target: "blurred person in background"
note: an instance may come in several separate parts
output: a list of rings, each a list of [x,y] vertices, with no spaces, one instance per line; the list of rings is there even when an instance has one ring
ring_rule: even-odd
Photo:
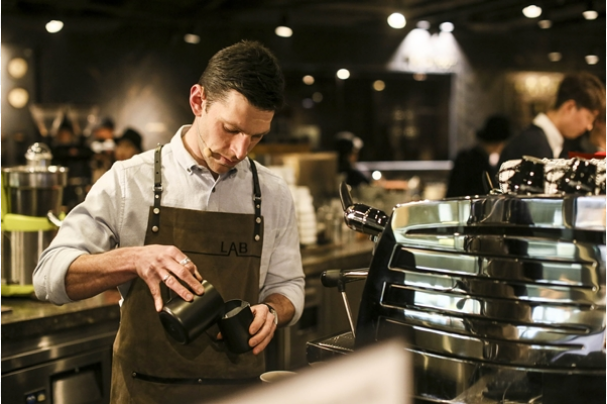
[[[116,145],[115,146],[114,156],[116,161],[126,160],[142,152],[142,136],[135,130],[131,128],[127,128],[123,133],[121,137],[118,137],[115,141]]]
[[[90,147],[94,154],[91,160],[92,180],[93,184],[106,172],[110,169],[114,161],[115,137],[115,126],[114,121],[110,118],[107,117],[102,119],[98,125],[94,128],[92,133]]]
[[[604,109],[599,113],[592,130],[586,133],[579,138],[579,142],[575,151],[592,154],[606,151],[606,113]]]
[[[554,106],[548,112],[538,114],[531,125],[509,141],[502,152],[499,165],[505,161],[522,158],[523,155],[533,156],[539,158],[568,158],[568,151],[575,151],[575,140],[586,132],[592,130],[595,121],[600,111],[605,111],[605,85],[595,76],[589,73],[582,72],[566,75],[559,85]]]
[[[362,184],[369,184],[370,180],[360,171],[356,167],[356,163],[358,160],[360,151],[364,145],[363,141],[352,133],[347,131],[337,132],[335,139],[335,149],[338,154],[338,173],[344,176],[347,184],[353,187],[357,187]]]
[[[483,128],[476,133],[477,144],[472,148],[460,151],[457,156],[450,174],[446,197],[456,197],[488,194],[484,184],[483,176],[488,173],[492,182],[496,185],[496,179],[500,154],[511,133],[510,121],[503,115],[492,115],[487,119]]]
[[[68,168],[68,183],[63,192],[63,199],[62,204],[67,212],[85,199],[87,187],[91,184],[91,172],[90,163],[93,153],[84,143],[82,136],[75,133],[74,126],[67,116],[65,116],[51,142],[50,146],[53,157],[52,164]]]

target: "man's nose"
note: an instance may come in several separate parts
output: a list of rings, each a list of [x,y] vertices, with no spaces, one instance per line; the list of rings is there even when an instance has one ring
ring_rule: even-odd
[[[241,134],[237,136],[236,135],[232,144],[232,149],[237,159],[240,160],[244,159],[248,153],[248,149],[250,144],[250,137]]]

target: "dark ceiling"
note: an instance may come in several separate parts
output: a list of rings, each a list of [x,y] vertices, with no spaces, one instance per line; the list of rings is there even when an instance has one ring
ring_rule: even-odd
[[[476,56],[501,65],[505,63],[500,53],[507,52],[510,60],[518,57],[520,64],[541,52],[543,62],[548,51],[595,53],[599,55],[604,73],[605,45],[605,1],[541,0],[534,2],[544,8],[542,17],[534,19],[524,18],[521,9],[534,1],[529,0],[310,0],[17,0],[2,0],[2,42],[23,42],[25,37],[35,38],[42,34],[44,23],[52,18],[62,19],[66,23],[64,31],[79,35],[89,35],[117,33],[125,41],[147,41],[156,45],[174,44],[190,31],[202,37],[202,44],[219,46],[247,37],[269,43],[287,63],[334,63],[383,64],[409,31],[422,19],[431,23],[431,30],[438,30],[438,24],[448,20],[455,25],[454,35],[465,47],[483,49]],[[402,30],[390,29],[386,23],[387,16],[394,11],[404,12],[408,25]],[[288,39],[274,37],[274,27],[284,19],[294,29],[294,36]],[[600,16],[594,21],[586,21],[581,14],[591,2]],[[541,30],[536,23],[545,16],[553,22],[551,29]]]
[[[524,18],[521,12],[523,7],[535,3],[545,9],[542,17],[547,16],[554,22],[554,29],[585,24],[582,14],[590,2],[599,13],[599,20],[605,25],[605,1],[555,0],[523,1],[517,0],[298,0],[81,0],[3,0],[2,5],[2,19],[19,18],[31,22],[42,21],[47,18],[58,17],[81,24],[81,28],[97,29],[105,24],[118,24],[143,27],[163,27],[182,28],[198,26],[222,26],[236,24],[248,27],[272,27],[284,17],[296,28],[354,29],[375,32],[385,26],[386,16],[395,11],[402,11],[410,22],[426,20],[435,25],[444,21],[452,21],[458,28],[472,33],[495,32],[505,32],[517,29],[534,29],[536,21]]]

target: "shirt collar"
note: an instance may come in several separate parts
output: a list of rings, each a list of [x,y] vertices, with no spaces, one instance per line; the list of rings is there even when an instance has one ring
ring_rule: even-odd
[[[198,164],[192,155],[188,152],[183,143],[183,139],[186,129],[191,128],[191,125],[183,125],[178,130],[174,137],[171,140],[170,144],[177,161],[180,166],[189,173],[193,171],[199,170],[208,172],[210,175],[210,169]],[[249,168],[248,158],[236,164],[236,166],[227,172],[219,176],[218,180],[228,178],[231,176],[236,176],[239,170],[240,171],[245,174]]]
[[[540,113],[534,118],[533,124],[539,127],[544,131],[553,154],[553,157],[556,158],[559,156],[563,148],[563,143],[564,141],[563,137],[552,121],[549,118],[546,114]]]

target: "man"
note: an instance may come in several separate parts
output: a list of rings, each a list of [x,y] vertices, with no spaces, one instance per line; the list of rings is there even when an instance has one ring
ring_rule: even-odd
[[[257,378],[265,369],[262,353],[272,338],[277,325],[284,326],[297,322],[303,309],[304,281],[293,200],[285,181],[245,157],[269,130],[274,113],[283,103],[284,80],[275,57],[259,43],[243,41],[222,50],[212,57],[199,82],[190,89],[189,103],[194,116],[193,124],[181,127],[168,145],[116,163],[91,190],[86,200],[67,216],[56,238],[42,256],[33,278],[38,298],[60,304],[90,297],[117,286],[122,296],[120,329],[115,341],[112,377],[112,403],[171,403],[203,402],[219,393],[231,392]],[[230,354],[213,328],[186,345],[177,344],[163,329],[158,314],[168,291],[188,301],[204,291],[200,281],[204,279],[211,283],[226,300],[241,299],[251,303],[254,319],[249,329],[252,351],[239,355]]]
[[[559,86],[554,107],[547,112],[538,114],[531,125],[509,141],[502,152],[500,158],[500,164],[507,160],[520,159],[523,155],[527,155],[541,158],[553,158],[566,157],[571,150],[573,141],[587,131],[592,129],[593,123],[601,110],[605,110],[605,86],[598,78],[591,74],[582,72],[575,74],[566,75]]]
[[[338,154],[338,172],[345,176],[345,182],[352,187],[357,187],[362,184],[369,184],[370,180],[360,171],[356,167],[356,163],[358,160],[360,151],[364,145],[363,141],[352,133],[347,131],[337,132],[335,143],[335,149]]]
[[[93,153],[91,161],[92,179],[91,183],[95,183],[104,173],[108,171],[114,162],[114,154],[115,144],[114,140],[115,126],[114,121],[110,118],[106,117],[100,121],[98,125],[93,129],[91,139],[90,147]]]
[[[476,133],[477,144],[471,148],[460,151],[457,155],[450,173],[447,190],[446,197],[457,197],[487,194],[491,190],[485,189],[483,177],[488,174],[492,182],[497,185],[496,177],[498,169],[497,165],[501,151],[511,134],[509,118],[497,114],[488,117],[483,128]]]

